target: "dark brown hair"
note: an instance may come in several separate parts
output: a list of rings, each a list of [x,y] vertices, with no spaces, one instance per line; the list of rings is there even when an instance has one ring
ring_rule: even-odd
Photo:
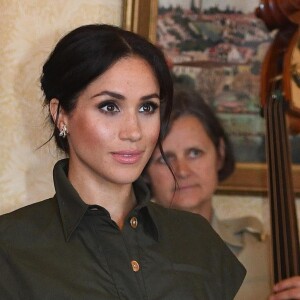
[[[218,173],[218,177],[219,181],[225,180],[227,178],[233,173],[235,166],[235,160],[231,143],[226,133],[219,120],[211,108],[203,99],[199,93],[194,90],[179,85],[174,88],[173,104],[173,108],[170,119],[166,135],[170,131],[175,120],[182,116],[187,115],[192,115],[196,117],[203,126],[207,134],[210,138],[214,145],[218,154],[219,152],[220,141],[223,140],[225,148],[224,162],[222,167]]]
[[[132,32],[111,25],[99,24],[83,25],[70,32],[59,41],[47,60],[44,65],[41,80],[41,88],[45,95],[44,105],[49,106],[50,101],[54,98],[59,100],[58,112],[62,107],[68,114],[75,108],[79,94],[93,81],[99,76],[105,72],[115,63],[119,60],[125,57],[136,55],[147,61],[152,68],[159,84],[160,88],[161,110],[161,127],[158,145],[160,145],[168,121],[172,106],[173,87],[172,80],[168,67],[163,54],[159,49],[144,38]],[[49,111],[49,119],[53,126],[53,133],[50,139],[54,136],[57,146],[68,154],[69,152],[69,147],[67,139],[60,137],[56,122],[58,118],[58,113],[54,122]]]

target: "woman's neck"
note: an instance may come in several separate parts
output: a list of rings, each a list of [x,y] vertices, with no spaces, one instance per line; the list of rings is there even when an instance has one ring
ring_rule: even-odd
[[[211,222],[213,213],[212,202],[212,201],[210,198],[209,200],[203,201],[193,212],[198,214],[202,216],[210,222]]]
[[[72,169],[72,165],[69,165],[68,177],[70,181],[84,202],[90,205],[98,205],[104,208],[108,211],[110,215],[112,220],[122,229],[125,219],[128,214],[136,205],[136,199],[134,193],[133,188],[131,183],[127,184],[118,184],[107,181],[102,178],[96,178],[87,174],[82,172],[78,172]]]

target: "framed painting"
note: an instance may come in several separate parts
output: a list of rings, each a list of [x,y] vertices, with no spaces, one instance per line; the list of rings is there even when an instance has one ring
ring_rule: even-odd
[[[255,16],[255,10],[260,1],[214,0],[156,0],[154,1],[137,1],[142,8],[144,16],[137,18],[132,22],[134,31],[138,32],[147,37],[162,49],[171,65],[175,81],[196,89],[213,109],[218,116],[232,141],[237,162],[235,173],[228,179],[220,184],[218,191],[222,193],[265,193],[267,189],[267,168],[265,154],[265,121],[261,114],[261,108],[259,96],[261,66],[266,52],[273,39],[274,33],[269,31],[263,22]],[[300,135],[290,136],[291,148],[292,170],[295,192],[300,194]]]

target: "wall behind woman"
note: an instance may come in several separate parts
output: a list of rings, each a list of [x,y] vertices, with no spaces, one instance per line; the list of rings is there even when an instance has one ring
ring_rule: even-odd
[[[0,118],[1,122],[0,133],[0,214],[8,212],[20,207],[52,196],[54,191],[52,183],[52,169],[54,162],[61,156],[56,150],[52,142],[40,148],[36,149],[50,138],[51,132],[45,119],[46,113],[42,108],[43,99],[39,84],[39,79],[43,63],[59,37],[79,25],[91,23],[106,23],[120,25],[122,20],[122,0],[46,0],[42,1],[34,0],[1,0],[0,5],[1,16],[0,21]]]

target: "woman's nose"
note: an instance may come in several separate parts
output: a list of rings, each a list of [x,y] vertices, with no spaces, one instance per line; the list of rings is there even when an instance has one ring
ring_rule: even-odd
[[[128,114],[128,115],[121,124],[121,126],[119,136],[121,140],[129,140],[134,142],[140,140],[142,136],[142,132],[140,123],[138,118],[139,117],[133,114]]]
[[[175,175],[179,178],[185,178],[189,176],[191,172],[191,170],[188,162],[184,159],[177,159],[176,163],[175,164]]]

